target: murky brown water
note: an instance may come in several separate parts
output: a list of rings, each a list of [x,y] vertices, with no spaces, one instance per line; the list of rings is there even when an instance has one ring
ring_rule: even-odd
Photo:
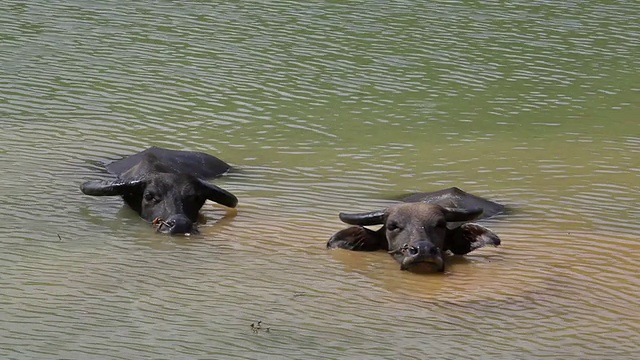
[[[7,359],[268,358],[356,358],[419,359],[538,358],[633,359],[639,351],[640,178],[640,72],[640,9],[634,2],[515,2],[482,4],[403,2],[386,3],[246,2],[217,5],[194,2],[169,3],[9,2],[0,14],[0,217],[0,356]],[[327,237],[344,227],[337,218],[338,211],[366,211],[390,205],[393,195],[452,186],[502,202],[513,208],[512,213],[484,222],[502,237],[503,247],[483,249],[450,263],[444,276],[403,273],[387,254],[325,250]],[[235,165],[236,171],[215,182],[240,197],[237,215],[207,204],[201,236],[183,238],[157,235],[116,198],[94,198],[81,195],[77,186],[86,179],[107,178],[97,164],[136,152],[152,145],[209,152]],[[261,319],[272,331],[253,334],[249,325]]]

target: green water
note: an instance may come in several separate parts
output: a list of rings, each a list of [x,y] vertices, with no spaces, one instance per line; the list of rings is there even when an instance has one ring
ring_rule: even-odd
[[[0,10],[0,216],[0,354],[4,359],[273,358],[362,358],[411,359],[546,358],[633,359],[640,350],[638,296],[640,145],[640,9],[633,1],[547,2],[287,1],[199,2],[6,2]],[[337,218],[338,211],[367,211],[387,206],[394,195],[454,186],[508,204],[514,212],[484,223],[502,237],[502,247],[483,249],[451,262],[443,277],[403,273],[387,254],[325,250],[326,239],[344,226]],[[232,164],[237,170],[215,182],[240,198],[237,215],[206,204],[201,237],[177,238],[157,235],[117,199],[82,196],[77,187],[85,180],[109,178],[98,165],[153,146],[209,152]],[[249,326],[261,319],[272,331],[254,334]]]

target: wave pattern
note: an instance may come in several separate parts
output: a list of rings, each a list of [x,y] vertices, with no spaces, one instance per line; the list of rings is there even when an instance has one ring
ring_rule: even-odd
[[[640,176],[637,107],[640,29],[635,5],[615,2],[484,2],[475,4],[415,2],[245,2],[222,4],[186,1],[161,3],[8,1],[0,15],[0,195],[4,201],[0,209],[0,305],[0,354],[4,359],[39,358],[307,358],[563,358],[567,357],[633,359],[638,352],[638,281]],[[364,211],[387,207],[398,194],[453,186],[509,204],[513,213],[486,221],[503,238],[503,246],[452,260],[444,277],[402,273],[385,253],[356,253],[323,249],[329,236],[343,227],[337,218],[338,211]],[[237,215],[206,204],[202,235],[186,238],[160,237],[115,199],[82,197],[77,186],[86,179],[108,177],[100,165],[152,145],[209,152],[233,164],[236,170],[215,182],[241,198]],[[271,329],[254,334],[248,326],[260,320]]]

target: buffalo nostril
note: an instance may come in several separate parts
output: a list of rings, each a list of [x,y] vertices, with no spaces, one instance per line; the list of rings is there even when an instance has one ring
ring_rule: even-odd
[[[430,256],[431,255],[438,255],[439,251],[439,249],[437,247],[433,247],[429,249]]]
[[[193,224],[191,220],[183,215],[180,214],[176,215],[172,215],[169,219],[165,221],[165,224],[168,228],[168,232],[172,234],[180,234],[191,233],[193,230]]]
[[[413,246],[409,246],[407,250],[407,253],[412,256],[414,256],[418,254],[419,253],[419,249],[417,247]]]

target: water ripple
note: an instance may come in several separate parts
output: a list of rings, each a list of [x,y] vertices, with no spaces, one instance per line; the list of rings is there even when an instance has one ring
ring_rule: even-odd
[[[0,354],[5,358],[248,358],[426,358],[438,354],[446,358],[504,357],[509,358],[633,358],[638,351],[637,264],[639,224],[637,108],[638,29],[636,7],[623,2],[486,2],[473,4],[412,2],[339,4],[286,1],[275,4],[142,3],[102,2],[49,3],[9,1],[0,15],[0,124],[0,192],[1,288]],[[387,254],[328,251],[323,246],[330,235],[342,228],[337,212],[382,209],[400,194],[453,186],[509,204],[513,212],[485,222],[502,237],[504,245],[452,260],[444,277],[403,273]],[[77,187],[83,180],[108,178],[101,165],[152,145],[209,152],[230,162],[236,170],[215,182],[241,198],[237,215],[207,203],[201,236],[175,238],[158,236],[116,199],[83,197]],[[253,334],[249,325],[261,319],[272,330]],[[459,346],[463,338],[474,347]]]

